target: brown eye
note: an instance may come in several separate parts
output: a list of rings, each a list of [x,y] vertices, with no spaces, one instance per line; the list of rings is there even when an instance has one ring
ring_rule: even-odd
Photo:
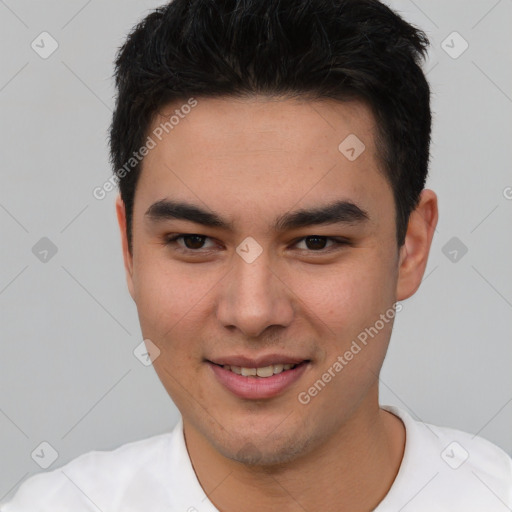
[[[327,240],[327,237],[315,236],[310,236],[305,238],[308,249],[315,250],[320,250],[325,248]]]
[[[297,241],[295,245],[304,244],[304,246],[298,248],[302,251],[313,253],[314,252],[319,252],[324,253],[331,252],[344,246],[350,245],[350,240],[338,237],[332,237],[316,235],[310,235]]]
[[[206,237],[204,236],[192,234],[190,235],[184,235],[183,237],[183,241],[185,245],[186,248],[191,249],[201,249],[205,241]]]
[[[205,242],[210,239],[208,236],[196,234],[180,234],[176,235],[168,236],[165,238],[164,245],[169,246],[177,246],[178,251],[179,250],[185,251],[189,250],[192,252],[198,252],[202,249],[210,249],[214,246],[204,247]]]

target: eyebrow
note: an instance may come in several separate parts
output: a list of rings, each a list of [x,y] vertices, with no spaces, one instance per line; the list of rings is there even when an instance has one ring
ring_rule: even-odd
[[[328,204],[307,209],[301,209],[283,214],[276,219],[273,225],[274,231],[284,231],[317,225],[341,223],[346,224],[362,223],[370,220],[369,214],[353,202],[346,200],[339,200]],[[208,227],[216,227],[226,230],[234,231],[234,225],[215,213],[211,212],[191,203],[166,199],[162,199],[151,205],[145,213],[145,217],[154,223],[172,219],[176,219],[188,221]]]

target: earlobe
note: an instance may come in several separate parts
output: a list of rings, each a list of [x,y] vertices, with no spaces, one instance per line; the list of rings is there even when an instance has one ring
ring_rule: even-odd
[[[432,241],[438,218],[438,213],[437,196],[432,190],[424,189],[421,194],[419,203],[415,210],[411,213],[404,244],[400,250],[399,272],[396,292],[397,300],[403,300],[413,295],[418,289],[424,274]]]
[[[132,299],[135,299],[133,281],[133,258],[128,248],[128,241],[126,227],[126,212],[124,203],[119,193],[116,199],[116,211],[122,244],[122,248],[127,284]]]

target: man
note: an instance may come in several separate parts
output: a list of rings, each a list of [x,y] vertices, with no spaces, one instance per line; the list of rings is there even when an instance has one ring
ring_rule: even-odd
[[[116,205],[129,291],[137,306],[142,332],[156,372],[182,416],[173,432],[121,446],[112,452],[90,452],[53,471],[29,479],[2,511],[261,511],[500,511],[512,508],[512,459],[485,439],[452,429],[418,422],[398,407],[378,405],[378,379],[391,335],[395,314],[421,284],[438,215],[436,194],[424,188],[428,167],[431,116],[428,85],[419,65],[427,45],[426,36],[376,0],[279,2],[270,0],[212,1],[176,0],[150,14],[132,31],[116,60],[117,102],[111,129],[111,156],[121,190]]]

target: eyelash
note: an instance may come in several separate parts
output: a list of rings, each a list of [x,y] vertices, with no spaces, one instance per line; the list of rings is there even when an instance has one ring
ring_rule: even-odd
[[[331,237],[319,235],[308,235],[308,236],[300,238],[294,241],[293,246],[309,238],[316,238],[323,239],[327,241],[332,241],[335,245],[331,246],[331,248],[314,250],[308,249],[303,249],[300,251],[305,251],[311,253],[325,254],[331,252],[344,246],[351,245],[350,240],[340,237]],[[178,240],[193,236],[206,239],[211,239],[207,236],[193,233],[188,233],[186,234],[172,235],[165,237],[164,244],[166,246],[176,245]],[[195,249],[191,249],[184,247],[179,247],[178,250],[184,253],[194,254],[207,253],[209,250]]]

